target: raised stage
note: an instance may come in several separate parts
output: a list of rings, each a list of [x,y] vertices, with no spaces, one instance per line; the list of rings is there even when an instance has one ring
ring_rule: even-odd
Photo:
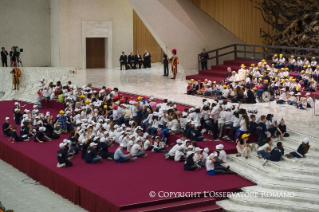
[[[89,211],[95,212],[110,211],[143,211],[147,210],[152,211],[176,211],[180,210],[187,211],[223,211],[220,207],[215,204],[215,199],[209,197],[195,198],[188,199],[182,198],[161,198],[157,195],[160,191],[169,192],[194,192],[215,191],[235,191],[239,188],[253,185],[253,183],[237,175],[227,175],[207,176],[205,169],[189,172],[183,170],[183,163],[179,163],[172,161],[164,160],[163,155],[159,153],[148,152],[148,158],[138,158],[135,162],[131,163],[118,164],[112,161],[103,160],[102,164],[87,164],[81,159],[80,155],[76,155],[72,160],[74,166],[60,169],[56,167],[57,162],[56,153],[58,149],[58,145],[63,139],[68,137],[70,134],[62,135],[60,139],[44,143],[35,143],[32,139],[28,142],[17,142],[13,144],[5,137],[1,133],[0,138],[0,158],[31,177],[58,194]],[[14,101],[2,101],[1,104],[0,120],[4,120],[6,116],[12,116]],[[206,141],[199,144],[202,147],[209,147],[212,152],[216,144],[224,142],[212,142]],[[228,153],[233,152],[235,148],[235,144],[225,143],[225,148]],[[39,110],[42,112],[50,111],[51,115],[57,115],[58,110],[51,108]],[[153,199],[149,194],[152,190],[156,195]],[[32,105],[27,104],[26,109],[32,109]],[[117,144],[109,150],[115,151]],[[12,120],[10,124],[15,125]]]

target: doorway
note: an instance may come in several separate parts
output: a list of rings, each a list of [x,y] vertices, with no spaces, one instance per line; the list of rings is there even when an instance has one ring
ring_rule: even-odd
[[[86,68],[106,68],[105,59],[105,38],[86,38]]]

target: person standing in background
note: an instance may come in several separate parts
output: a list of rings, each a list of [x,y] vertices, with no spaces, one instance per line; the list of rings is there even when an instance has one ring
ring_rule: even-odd
[[[171,69],[173,74],[173,78],[170,79],[175,79],[177,74],[177,65],[179,62],[178,57],[176,55],[177,50],[175,49],[173,49],[172,52],[173,55],[172,58],[168,59],[171,63]]]
[[[167,55],[165,52],[163,55],[164,70],[164,75],[162,76],[168,76],[168,60]]]
[[[125,70],[127,70],[127,55],[126,57],[125,52],[122,52],[122,56],[121,54],[119,61],[120,61],[120,70],[122,70],[122,69],[123,64],[125,66]]]
[[[143,57],[144,59],[144,68],[151,68],[151,55],[146,49]]]
[[[135,64],[137,70],[137,63],[139,65],[139,69],[141,69],[141,65],[143,64],[143,61],[141,56],[137,50],[135,57],[135,62],[136,66]]]
[[[13,74],[13,81],[14,89],[12,90],[17,90],[15,89],[19,90],[19,79],[21,75],[21,71],[18,67],[17,69],[17,64],[15,61],[13,64],[14,67],[10,73]]]
[[[204,47],[200,55],[201,64],[202,68],[202,70],[207,70],[207,60],[205,60],[209,58],[209,56],[207,52],[206,54]]]
[[[16,51],[14,47],[11,47],[10,55],[10,59],[11,65],[10,66],[12,67],[14,62],[16,62]]]
[[[135,57],[131,51],[129,56],[128,54],[128,63],[130,67],[130,69],[134,69],[132,68],[136,69],[135,58]]]
[[[7,59],[8,53],[5,49],[5,47],[2,47],[1,56],[2,65],[3,67],[7,67]]]

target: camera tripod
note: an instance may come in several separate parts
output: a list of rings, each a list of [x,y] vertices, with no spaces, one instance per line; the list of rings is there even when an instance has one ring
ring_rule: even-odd
[[[20,64],[22,68],[23,66],[22,62],[21,57],[16,57],[17,66],[19,67],[19,63]]]

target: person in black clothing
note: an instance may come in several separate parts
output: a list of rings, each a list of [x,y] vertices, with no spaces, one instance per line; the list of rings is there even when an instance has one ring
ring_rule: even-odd
[[[39,131],[37,131],[34,137],[34,142],[38,142],[42,143],[43,142],[50,141],[51,139],[43,133],[44,129],[44,127],[39,127]]]
[[[164,71],[164,75],[162,76],[168,76],[168,59],[166,58],[168,58],[166,54],[164,52],[163,57]]]
[[[200,167],[196,165],[196,161],[195,163],[193,159],[194,153],[193,151],[188,151],[187,154],[187,158],[184,164],[184,170],[189,170],[187,171],[199,169]]]
[[[44,120],[44,125],[46,128],[46,136],[52,139],[56,139],[60,138],[60,135],[54,132],[54,129],[53,120],[51,119],[48,120],[50,121]]]
[[[146,49],[145,52],[143,56],[144,60],[144,68],[151,68],[151,55]]]
[[[227,72],[225,76],[225,81],[227,81],[228,82],[230,77],[232,76],[232,71],[230,67],[228,67],[227,70]]]
[[[143,61],[141,56],[137,50],[137,52],[135,56],[135,63],[136,65],[135,65],[137,69],[137,64],[139,65],[139,69],[141,69],[141,65],[143,64]]]
[[[119,61],[120,61],[120,70],[122,70],[122,69],[123,64],[125,66],[125,70],[127,70],[127,55],[126,57],[125,52],[122,52],[122,56],[121,54]]]
[[[21,124],[21,119],[23,115],[24,114],[20,113],[20,109],[18,108],[15,109],[15,115],[14,113],[15,117],[15,123],[18,124],[16,125]]]
[[[277,135],[279,135],[283,138],[284,137],[288,137],[290,136],[289,133],[286,132],[286,127],[284,119],[281,119],[280,123],[277,127]]]
[[[256,102],[256,101],[253,91],[250,90],[250,85],[245,85],[245,89],[247,94],[247,98],[240,100],[242,103],[255,104]]]
[[[244,93],[241,87],[239,86],[237,86],[236,89],[235,93],[235,97],[233,98],[231,98],[231,102],[236,103],[242,100],[244,96]]]
[[[9,140],[10,141],[12,140],[11,144],[12,142],[13,144],[16,140],[17,142],[24,141],[29,141],[28,137],[24,138],[25,137],[21,137],[17,135],[16,130],[17,129],[14,125],[12,128],[11,135],[9,136],[11,136]]]
[[[62,142],[62,143],[59,144],[60,149],[57,152],[57,156],[58,162],[57,167],[59,168],[72,166],[73,164],[72,162],[68,160],[67,152],[65,150],[67,144]]]
[[[97,143],[92,142],[91,144],[90,142],[90,148],[86,153],[85,158],[85,162],[88,163],[95,163],[102,162],[102,159],[98,153],[96,149],[97,147]]]
[[[80,149],[79,145],[78,147],[78,142],[79,134],[77,133],[74,132],[76,131],[71,131],[69,141],[70,139],[71,143],[70,149],[74,151],[74,154],[78,154],[78,153]]]
[[[24,123],[23,121],[23,125],[20,129],[20,133],[21,137],[25,137],[24,138],[28,137],[30,137],[28,138],[33,137],[32,131],[32,127],[30,122],[25,121]]]
[[[102,158],[110,160],[113,160],[114,156],[114,153],[108,151],[108,149],[111,144],[112,143],[106,142],[106,140],[103,136],[100,140],[100,144],[101,148],[100,154]]]
[[[4,49],[6,48],[2,47],[1,56],[2,65],[3,67],[7,67],[7,60],[8,52]]]
[[[292,152],[288,153],[290,154],[284,155],[288,158],[295,158],[293,157],[300,158],[304,158],[306,153],[308,153],[310,147],[309,143],[309,139],[306,137],[305,137],[302,142],[299,146],[297,150],[298,151]]]
[[[259,100],[261,98],[262,94],[264,91],[268,91],[268,86],[269,86],[268,82],[270,82],[268,80],[264,80],[264,83],[262,87],[258,90],[257,89],[257,93]]]
[[[256,116],[254,115],[250,115],[250,118],[251,120],[249,124],[249,132],[252,134],[256,134],[258,124],[256,122]]]
[[[273,150],[271,151],[269,156],[265,158],[268,162],[268,160],[278,162],[276,161],[280,161],[281,158],[284,154],[284,149],[282,143],[283,142],[277,142],[277,147],[273,148]],[[264,167],[266,163],[264,161],[263,165]]]
[[[10,57],[11,67],[12,67],[14,62],[16,62],[16,51],[14,47],[12,47],[10,53]]]
[[[209,56],[207,52],[206,54],[204,47],[200,55],[201,64],[202,68],[202,70],[207,70],[207,60],[205,60],[209,58]]]
[[[135,58],[135,57],[131,51],[129,56],[128,54],[128,63],[130,67],[130,69],[136,69]]]
[[[6,117],[5,120],[5,122],[2,126],[3,134],[6,136],[11,136],[11,126],[9,122],[10,122],[10,118],[8,117]]]

